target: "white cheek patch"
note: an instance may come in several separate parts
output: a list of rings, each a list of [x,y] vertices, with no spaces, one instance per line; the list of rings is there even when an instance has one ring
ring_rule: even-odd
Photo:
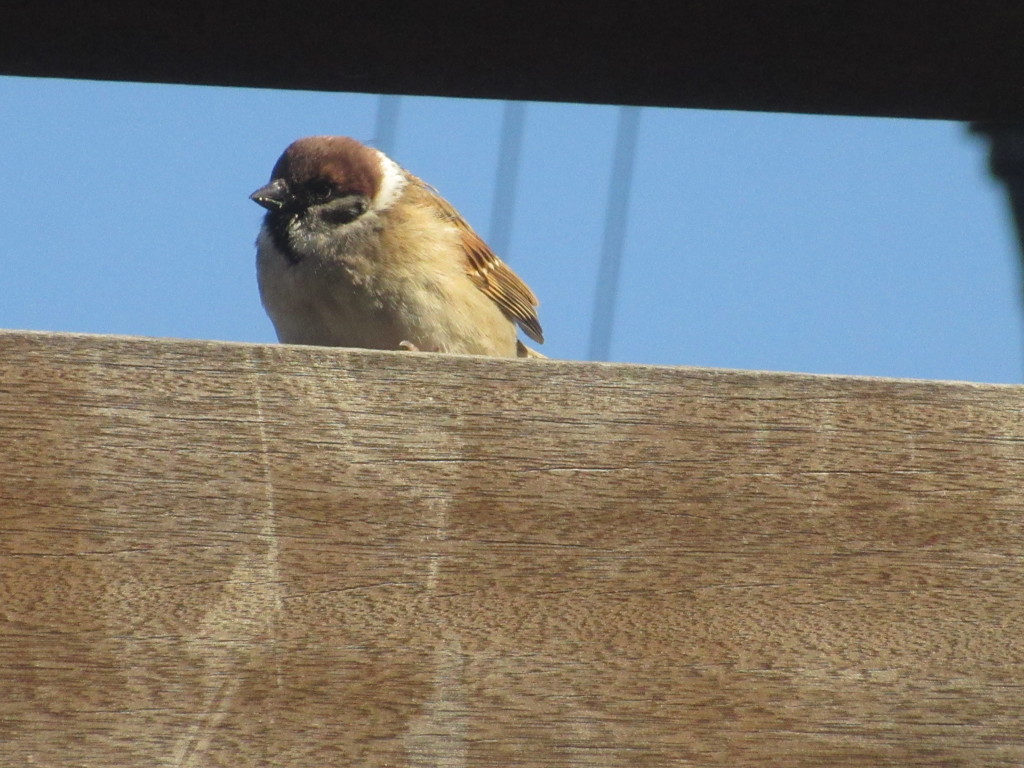
[[[399,165],[382,153],[378,151],[381,173],[381,183],[378,191],[372,202],[372,208],[377,211],[382,211],[391,207],[399,198],[403,192],[408,182],[405,174]]]

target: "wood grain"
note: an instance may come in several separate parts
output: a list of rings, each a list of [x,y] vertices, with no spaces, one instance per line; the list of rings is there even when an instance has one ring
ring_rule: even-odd
[[[15,766],[284,766],[1020,766],[1024,753],[1024,388],[542,361],[511,361],[395,353],[31,333],[0,333],[0,763]]]

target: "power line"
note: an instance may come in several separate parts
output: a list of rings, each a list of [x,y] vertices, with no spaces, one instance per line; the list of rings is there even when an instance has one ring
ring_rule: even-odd
[[[388,155],[394,154],[401,99],[399,95],[379,95],[374,133],[374,144],[381,151]]]
[[[628,106],[619,108],[617,127],[600,263],[592,318],[589,360],[607,360],[609,355],[622,257],[624,248],[639,126],[640,108]]]
[[[489,243],[492,249],[503,258],[507,255],[510,246],[518,179],[518,175],[525,128],[526,102],[516,101],[505,101],[504,106],[494,194],[490,223]]]

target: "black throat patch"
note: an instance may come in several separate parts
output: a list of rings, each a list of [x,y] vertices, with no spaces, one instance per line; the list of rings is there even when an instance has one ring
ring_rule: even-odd
[[[270,212],[265,215],[264,224],[274,245],[290,264],[294,265],[302,261],[302,256],[293,249],[289,241],[288,232],[289,226],[297,216],[293,213],[275,212]]]

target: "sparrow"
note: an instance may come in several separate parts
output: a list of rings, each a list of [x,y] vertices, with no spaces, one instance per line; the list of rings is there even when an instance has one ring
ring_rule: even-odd
[[[347,136],[316,136],[295,140],[275,163],[270,182],[249,196],[266,210],[257,240],[257,277],[262,302],[282,343],[514,357],[544,357],[518,340],[517,327],[536,343],[544,342],[534,293],[485,243],[455,209],[436,190],[378,150]]]

